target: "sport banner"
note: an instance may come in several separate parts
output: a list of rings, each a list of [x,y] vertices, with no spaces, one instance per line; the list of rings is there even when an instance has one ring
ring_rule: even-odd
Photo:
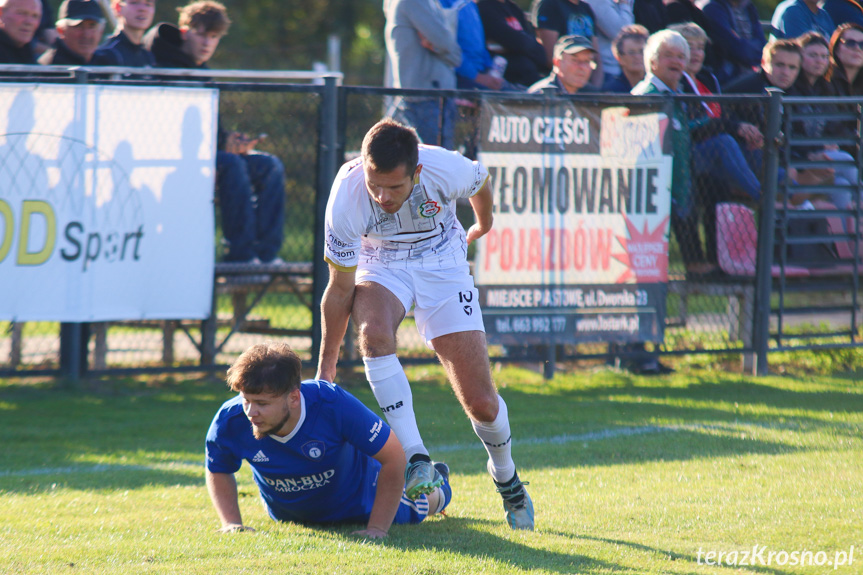
[[[478,160],[488,168],[495,205],[493,229],[479,241],[474,270],[489,341],[508,345],[549,342],[612,342],[661,341],[664,334],[672,160],[665,136],[669,117],[657,106],[634,110],[561,101],[483,102]]]
[[[25,84],[0,84],[0,320],[82,322],[133,319],[203,318],[209,315],[212,298],[214,258],[214,225],[213,202],[218,92],[211,89]]]

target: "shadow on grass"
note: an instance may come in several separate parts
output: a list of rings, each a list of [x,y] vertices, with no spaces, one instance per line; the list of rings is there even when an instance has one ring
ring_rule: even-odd
[[[75,489],[136,488],[146,485],[202,485],[204,437],[211,420],[218,408],[231,395],[220,385],[190,381],[179,385],[151,385],[123,381],[89,387],[70,387],[61,383],[49,385],[7,385],[0,388],[0,490],[25,492],[49,488],[54,483]]]
[[[694,377],[682,383],[680,377],[647,380],[610,375],[604,385],[577,389],[526,389],[518,385],[501,391],[509,406],[516,460],[520,468],[608,465],[751,454],[783,454],[808,449],[787,443],[741,436],[741,424],[809,431],[827,430],[838,435],[859,436],[858,426],[827,419],[827,413],[863,413],[863,395],[838,391],[797,391],[761,383],[714,377]],[[200,481],[197,471],[171,470],[164,461],[196,461],[203,456],[203,443],[207,428],[221,403],[232,396],[219,380],[158,383],[119,379],[72,388],[60,384],[31,386],[24,384],[0,385],[0,489],[27,491],[58,480],[72,488],[133,487],[144,485],[190,485]],[[448,386],[435,378],[416,382],[414,396],[420,429],[434,457],[436,447],[457,472],[483,471],[485,458],[482,448]],[[78,470],[82,461],[120,462],[118,468],[95,473]],[[367,387],[351,389],[368,406],[375,407]],[[39,468],[69,468],[73,472],[38,475]],[[555,457],[542,457],[547,450],[555,450]]]
[[[642,435],[635,441],[630,437],[593,444],[585,448],[583,443],[573,443],[569,449],[555,448],[561,459],[567,462],[566,466],[578,465],[584,467],[590,467],[639,464],[657,461],[664,462],[726,457],[738,455],[779,455],[807,451],[807,448],[769,441],[759,440],[730,435],[713,435],[697,430],[677,429]],[[532,465],[522,465],[523,469],[528,470]],[[548,466],[543,464],[536,467],[544,468]]]
[[[430,550],[444,554],[453,554],[476,561],[475,566],[463,566],[469,572],[480,572],[485,570],[483,563],[490,560],[523,572],[538,570],[567,574],[588,572],[621,573],[636,571],[620,564],[599,560],[573,552],[557,552],[531,547],[533,534],[524,534],[525,542],[515,540],[521,535],[513,534],[513,538],[503,537],[490,532],[489,528],[498,528],[501,524],[493,521],[458,517],[448,517],[426,521],[420,525],[394,526],[387,539],[377,544],[407,552]],[[350,533],[358,527],[337,527],[346,539],[358,539]],[[330,531],[325,528],[312,527],[313,530]]]
[[[830,415],[838,413],[863,414],[863,394],[837,391],[795,391],[760,383],[695,377],[688,385],[665,385],[655,380],[645,384],[637,380],[619,381],[606,386],[556,392],[552,395],[531,393],[514,389],[506,389],[501,393],[509,404],[518,404],[518,411],[510,410],[515,437],[585,432],[613,427],[650,425],[656,422],[711,424],[750,423],[794,429],[825,430],[856,437],[860,432],[847,422],[830,420]],[[557,419],[552,413],[561,413],[561,405],[571,405],[569,414]]]

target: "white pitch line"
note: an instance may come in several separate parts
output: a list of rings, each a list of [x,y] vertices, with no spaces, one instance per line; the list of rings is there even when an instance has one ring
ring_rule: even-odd
[[[769,424],[753,422],[728,422],[728,424],[700,425],[671,425],[663,426],[653,425],[634,427],[611,428],[578,434],[565,434],[548,437],[514,438],[515,445],[561,445],[569,443],[598,441],[623,437],[682,431],[726,431],[748,427],[780,429],[796,428],[797,426],[786,424]],[[100,464],[89,466],[75,466],[28,469],[16,471],[0,471],[0,477],[28,477],[33,476],[99,473],[115,470],[168,471],[180,469],[197,470],[203,467],[203,462],[174,462],[146,465]],[[431,453],[482,449],[481,443],[473,442],[469,444],[452,444],[430,447]]]
[[[88,466],[74,466],[28,469],[16,471],[0,471],[0,477],[19,477],[98,473],[110,471],[171,471],[181,469],[190,469],[203,470],[203,460],[199,463],[183,462],[175,462],[147,465],[100,464]]]
[[[542,438],[514,438],[513,443],[517,445],[559,445],[568,443],[596,441],[621,437],[640,435],[681,430],[677,427],[644,426],[642,427],[612,428],[579,434],[566,434]],[[481,449],[482,445],[477,443],[469,444],[452,444],[429,448],[431,452],[449,452],[470,449]]]

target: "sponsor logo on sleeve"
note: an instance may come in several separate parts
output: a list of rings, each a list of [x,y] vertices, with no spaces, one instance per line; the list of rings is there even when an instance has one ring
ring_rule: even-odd
[[[383,425],[382,420],[379,419],[372,427],[370,430],[371,435],[368,442],[373,442],[379,435]]]

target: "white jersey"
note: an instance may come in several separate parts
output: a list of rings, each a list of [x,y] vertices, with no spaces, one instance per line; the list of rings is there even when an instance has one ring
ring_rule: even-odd
[[[325,260],[340,270],[351,271],[363,262],[384,264],[388,267],[407,268],[449,267],[466,261],[467,247],[465,233],[455,214],[456,199],[471,197],[481,189],[488,177],[488,172],[482,165],[459,154],[436,146],[420,145],[418,162],[422,167],[419,176],[415,178],[412,193],[395,215],[384,212],[371,198],[366,186],[361,158],[345,164],[338,173],[331,190],[326,211],[325,226],[326,237]]]

